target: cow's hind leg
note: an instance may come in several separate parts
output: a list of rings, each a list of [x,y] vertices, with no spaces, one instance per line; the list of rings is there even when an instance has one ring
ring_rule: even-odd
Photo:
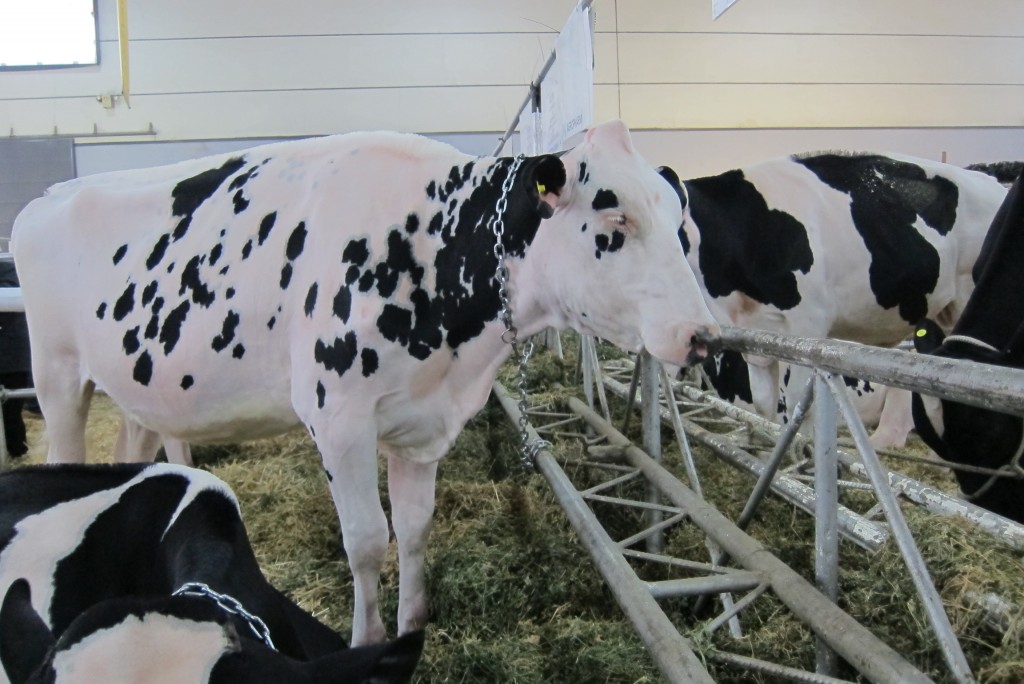
[[[392,510],[392,521],[398,546],[400,571],[398,623],[399,635],[424,627],[428,617],[425,582],[425,553],[434,510],[437,463],[415,463],[396,456],[390,456],[388,463],[389,496]]]
[[[354,589],[354,607],[351,644],[357,646],[382,642],[386,636],[378,605],[378,582],[389,544],[389,531],[379,494],[375,435],[368,429],[358,440],[324,439],[323,430],[318,432],[316,439],[330,483],[330,487],[340,520],[344,547],[353,577]]]
[[[37,395],[44,418],[49,445],[47,459],[48,463],[83,463],[86,457],[85,429],[91,400],[95,386],[91,380],[81,380],[76,368],[60,372],[34,368]]]

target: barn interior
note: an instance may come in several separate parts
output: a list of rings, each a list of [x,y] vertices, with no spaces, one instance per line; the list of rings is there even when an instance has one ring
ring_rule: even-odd
[[[0,252],[5,251],[16,215],[54,183],[103,172],[146,168],[291,139],[367,130],[392,130],[427,135],[475,156],[529,154],[571,148],[589,125],[622,118],[643,157],[689,180],[785,155],[818,150],[865,150],[906,155],[961,166],[1024,160],[1024,4],[1011,0],[820,3],[809,0],[634,0],[389,3],[314,0],[287,7],[233,0],[158,2],[146,0],[20,0],[0,9],[0,158]],[[546,477],[520,465],[520,429],[494,396],[466,427],[438,470],[437,507],[427,558],[430,623],[417,682],[688,682],[629,619],[621,598],[597,568]],[[928,682],[1024,682],[1024,596],[1021,525],[1006,520],[939,513],[901,490],[898,501],[956,646],[938,629],[912,570],[862,472],[859,484],[839,488],[838,503],[884,530],[883,542],[835,539],[837,605],[903,660],[896,666],[822,655],[821,628],[758,583],[735,594],[742,607],[737,622],[707,628],[726,609],[694,594],[675,594],[660,606],[707,679],[720,682],[899,682],[908,670]],[[344,635],[352,629],[352,576],[338,542],[338,522],[316,445],[302,430],[274,438],[229,445],[193,445],[194,460],[234,488],[262,569],[273,584]],[[571,396],[603,411],[636,444],[655,438],[666,469],[693,487],[685,453],[692,449],[703,497],[728,519],[739,519],[757,479],[707,445],[738,424],[696,427],[682,446],[671,420],[641,419],[640,410],[601,382],[633,357],[569,333],[554,347],[538,348],[525,367],[532,419],[566,411]],[[765,499],[745,531],[806,581],[816,583],[816,518],[774,493]],[[681,561],[674,566],[634,556],[629,560],[644,586],[670,580],[688,562],[706,562],[717,553],[689,510],[678,527],[666,527],[660,548]],[[604,487],[586,459],[615,459],[613,448],[579,420],[549,449],[579,491]],[[880,450],[882,465],[949,499],[961,499],[957,481],[913,433],[906,448]],[[586,17],[593,81],[581,87],[555,56],[560,32],[578,12]],[[89,461],[110,461],[121,415],[109,398],[96,396],[88,424]],[[628,539],[647,524],[643,506],[591,501],[592,510],[613,540]],[[398,599],[398,555],[392,547],[381,582],[383,615],[393,637]],[[10,462],[12,468],[46,461],[45,420],[25,409],[29,454]],[[82,53],[49,57],[37,49],[76,26],[86,31]],[[779,436],[759,423],[742,423],[754,457],[766,463]],[[35,5],[48,7],[37,36],[16,27]],[[612,487],[616,497],[645,499],[642,479]],[[513,359],[498,376],[515,397],[520,376]],[[1015,376],[1009,376],[995,402],[1024,396]],[[854,431],[841,427],[838,446],[856,455]],[[814,458],[814,447],[797,439],[792,459]],[[0,312],[18,309],[0,296]]]

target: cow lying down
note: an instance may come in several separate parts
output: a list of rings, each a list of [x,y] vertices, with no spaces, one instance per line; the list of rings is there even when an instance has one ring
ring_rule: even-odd
[[[27,467],[0,475],[0,596],[5,596],[0,612],[0,682],[310,682],[408,682],[420,655],[423,639],[421,630],[375,646],[348,649],[340,635],[310,616],[267,582],[256,563],[233,493],[221,480],[203,471],[165,464]]]

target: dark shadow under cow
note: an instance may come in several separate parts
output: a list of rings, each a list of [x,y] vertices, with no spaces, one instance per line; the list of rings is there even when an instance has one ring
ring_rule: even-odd
[[[961,317],[947,338],[933,322],[927,319],[919,325],[914,339],[917,351],[944,358],[964,359],[1011,368],[1024,368],[1024,299],[1020,283],[1024,275],[1024,177],[1024,173],[1017,179],[992,222],[974,270],[977,285]],[[1016,471],[1017,477],[994,477],[984,474],[956,471],[961,491],[978,505],[1019,522],[1024,522],[1024,480],[1020,479],[1021,454],[1024,449],[1024,418],[914,393],[912,407],[915,426],[922,439],[942,458],[948,461],[990,468]]]

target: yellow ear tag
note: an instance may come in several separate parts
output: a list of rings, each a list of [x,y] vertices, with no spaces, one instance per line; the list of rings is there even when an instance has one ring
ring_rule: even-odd
[[[539,182],[538,181],[536,186],[539,194],[545,194],[546,192],[546,186]]]
[[[923,329],[918,329],[916,332],[916,336],[919,337],[923,337],[927,335],[927,330],[922,328]]]

